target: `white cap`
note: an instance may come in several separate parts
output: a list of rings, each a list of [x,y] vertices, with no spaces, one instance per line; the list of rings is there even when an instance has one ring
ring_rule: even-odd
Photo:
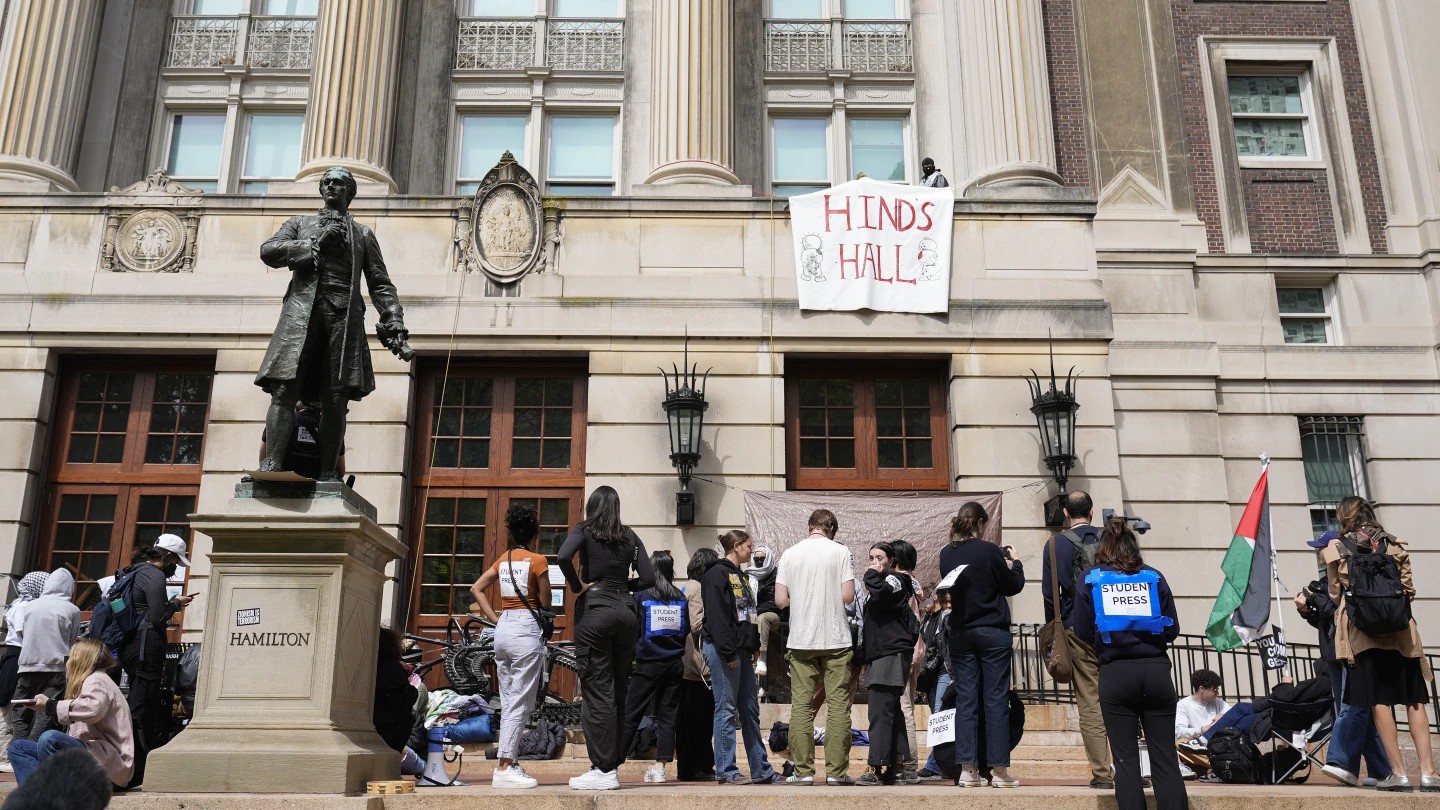
[[[184,540],[177,535],[171,533],[162,534],[156,541],[155,547],[168,551],[176,555],[179,559],[180,564],[188,568],[191,564],[186,554],[186,545]]]

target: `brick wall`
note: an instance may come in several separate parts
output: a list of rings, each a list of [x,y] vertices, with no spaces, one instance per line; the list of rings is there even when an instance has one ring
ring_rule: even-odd
[[[1092,187],[1092,177],[1086,135],[1087,130],[1082,96],[1074,6],[1075,0],[1043,0],[1049,79],[1058,171],[1068,187]]]
[[[1314,169],[1245,169],[1240,172],[1252,252],[1270,254],[1338,254],[1339,246],[1329,192],[1327,171]]]
[[[1171,0],[1178,55],[1184,125],[1191,161],[1193,186],[1198,217],[1206,224],[1209,250],[1220,253],[1224,248],[1207,106],[1205,101],[1198,40],[1200,36],[1334,37],[1337,44],[1364,209],[1373,252],[1387,253],[1385,205],[1366,92],[1349,0],[1328,0],[1311,3],[1281,3],[1228,0]],[[1278,220],[1269,222],[1269,207],[1251,208],[1252,194],[1264,203],[1275,190],[1302,188],[1303,183],[1275,183],[1267,190],[1252,189],[1247,177],[1244,194],[1252,235],[1252,252],[1336,252],[1337,235],[1324,181],[1304,186],[1307,200],[1318,187],[1325,204],[1310,212],[1313,218],[1328,223],[1323,242],[1293,246],[1290,238],[1319,239],[1313,227],[1292,232],[1285,205],[1275,209]],[[1290,246],[1281,251],[1264,250],[1262,244]],[[1255,234],[1256,225],[1267,234],[1263,241]]]

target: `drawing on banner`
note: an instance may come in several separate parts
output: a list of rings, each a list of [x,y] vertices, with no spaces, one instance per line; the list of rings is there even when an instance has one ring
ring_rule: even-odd
[[[865,309],[886,312],[941,313],[949,310],[949,283],[953,237],[954,194],[950,188],[915,187],[863,178],[823,190],[790,198],[790,213],[800,309],[849,311]]]

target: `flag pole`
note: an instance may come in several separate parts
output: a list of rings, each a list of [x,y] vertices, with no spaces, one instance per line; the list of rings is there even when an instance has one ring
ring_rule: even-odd
[[[1281,638],[1286,640],[1286,665],[1285,672],[1293,677],[1293,669],[1288,652],[1288,638],[1285,633],[1283,617],[1284,613],[1284,607],[1281,592],[1282,583],[1278,574],[1277,547],[1275,533],[1270,531],[1270,563],[1276,608],[1274,625],[1279,632]],[[1262,473],[1269,468],[1270,458],[1267,453],[1262,453],[1260,457],[1262,465]],[[1265,511],[1266,519],[1270,520],[1268,490],[1267,486],[1266,495],[1266,507]]]

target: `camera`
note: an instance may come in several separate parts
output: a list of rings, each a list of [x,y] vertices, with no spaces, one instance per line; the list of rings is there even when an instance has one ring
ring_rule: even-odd
[[[1143,535],[1151,529],[1151,524],[1144,519],[1138,516],[1130,516],[1117,513],[1114,509],[1107,508],[1102,510],[1102,519],[1106,523],[1117,515],[1132,525],[1133,530],[1138,534]]]

